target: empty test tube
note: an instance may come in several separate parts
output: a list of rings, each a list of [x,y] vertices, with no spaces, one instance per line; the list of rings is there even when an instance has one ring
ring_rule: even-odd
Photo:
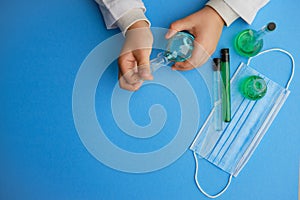
[[[215,130],[217,131],[221,131],[223,128],[222,105],[222,91],[223,83],[221,79],[221,75],[220,71],[221,65],[221,59],[219,58],[214,58],[213,61],[213,92],[214,110],[214,118]]]

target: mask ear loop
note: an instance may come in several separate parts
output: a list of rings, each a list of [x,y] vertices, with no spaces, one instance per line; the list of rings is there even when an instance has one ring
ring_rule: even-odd
[[[195,152],[193,153],[196,165],[195,174],[194,178],[197,186],[200,191],[206,196],[210,198],[216,198],[223,194],[228,188],[231,182],[232,176],[232,175],[229,176],[228,181],[225,187],[218,193],[214,195],[211,195],[205,192],[200,185],[198,181],[198,166],[199,168],[198,163],[198,161],[196,153]]]
[[[286,86],[286,89],[288,89],[293,78],[295,69],[295,62],[293,57],[292,54],[287,51],[283,49],[277,48],[270,48],[272,49],[268,49],[261,52],[254,56],[249,58],[247,64],[248,67],[251,61],[253,57],[254,58],[260,55],[273,51],[278,51],[284,53],[289,56],[292,62],[292,67],[291,74]]]

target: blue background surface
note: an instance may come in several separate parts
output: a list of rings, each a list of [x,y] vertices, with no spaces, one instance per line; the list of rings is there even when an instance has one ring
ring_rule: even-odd
[[[189,150],[173,164],[161,170],[144,174],[129,174],[110,169],[95,159],[81,143],[73,122],[72,109],[72,91],[76,74],[83,60],[94,47],[109,37],[119,32],[119,30],[107,30],[97,6],[92,0],[54,0],[50,1],[34,0],[22,2],[14,0],[2,0],[0,4],[0,64],[0,102],[1,108],[0,137],[0,199],[151,199],[206,199],[196,188],[193,177],[195,165],[192,154]],[[297,65],[296,72],[290,88],[291,94],[249,162],[236,179],[234,178],[230,187],[219,199],[297,199],[300,149],[299,145],[300,139],[299,107],[300,97],[300,79]],[[300,59],[299,48],[300,29],[298,25],[300,16],[298,9],[300,5],[298,1],[285,1],[273,0],[259,12],[251,27],[239,19],[229,29],[225,27],[215,55],[217,56],[219,49],[226,47],[232,49],[231,57],[232,72],[245,59],[237,55],[232,48],[232,39],[237,32],[249,27],[258,29],[270,21],[275,21],[278,27],[276,31],[266,36],[264,48],[281,47],[291,52],[295,56],[296,65]],[[171,22],[181,18],[201,8],[205,2],[196,0],[176,1],[158,1],[144,0],[148,16],[154,27],[168,27]],[[172,121],[168,122],[169,134],[163,139],[162,144],[170,139],[178,121],[177,103],[168,92],[160,99],[155,99],[160,93],[160,88],[151,88],[147,86],[135,94],[131,107],[132,116],[140,124],[148,124],[148,119],[144,117],[150,104],[159,100],[164,104]],[[289,74],[290,66],[288,58],[280,54],[273,53],[257,59],[252,66],[263,67],[262,71],[283,85]],[[226,175],[208,163],[201,161],[199,178],[206,190],[212,194],[225,185]],[[105,73],[99,84],[96,99],[107,102],[110,96],[105,94],[117,80],[117,67],[115,62]],[[193,70],[184,73],[197,88],[199,76]],[[111,127],[111,121],[100,116],[102,126],[107,129],[118,130]],[[207,113],[206,105],[202,104],[199,129]],[[160,148],[160,144],[150,145],[145,150]],[[103,109],[103,115],[110,113],[110,109]],[[127,146],[132,146],[136,141],[130,141]],[[157,92],[157,95],[151,96],[151,92]],[[145,104],[140,104],[141,100],[145,100]],[[117,142],[118,138],[114,136],[113,140]],[[97,109],[102,109],[100,103]]]

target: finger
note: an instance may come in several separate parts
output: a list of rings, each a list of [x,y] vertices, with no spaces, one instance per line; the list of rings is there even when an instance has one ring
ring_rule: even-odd
[[[126,82],[119,81],[119,84],[120,88],[131,91],[136,91],[141,87],[142,83],[143,82],[139,82],[134,84],[129,84]]]
[[[193,51],[191,57],[187,60],[183,62],[178,62],[174,64],[174,69],[179,70],[189,70],[198,67],[202,65],[209,59],[210,55],[204,48],[200,43],[195,40],[194,42],[194,46]]]
[[[195,68],[200,66],[207,62],[207,61],[210,57],[212,53],[211,51],[207,49],[207,45],[208,46],[210,45],[205,44],[202,42],[199,41],[203,41],[199,38],[195,38],[193,45],[194,45],[193,51],[191,56],[192,57],[188,59],[187,62],[188,63]]]
[[[136,58],[138,73],[141,79],[146,80],[153,80],[153,77],[151,73],[150,66],[150,56],[151,50],[145,49],[147,50],[142,49],[144,50],[136,50],[134,53],[135,58]]]
[[[172,37],[178,32],[184,30],[189,30],[191,26],[190,25],[188,21],[188,19],[187,21],[185,17],[184,19],[178,20],[174,22],[170,25],[169,31],[166,33],[165,37],[166,39],[170,39]]]
[[[136,66],[137,64],[134,57],[130,52],[119,57],[118,63],[119,67],[120,75],[125,79],[128,84],[132,84],[137,83],[140,79],[140,78],[137,73],[137,68]]]
[[[150,66],[151,65],[141,65],[139,66],[138,67],[138,73],[142,80],[153,80],[153,77],[151,73]]]
[[[128,70],[125,74],[123,74],[121,78],[123,78],[127,83],[133,85],[131,84],[135,84],[141,81],[141,78],[137,72],[136,69],[132,69]]]
[[[177,62],[179,63],[175,63],[171,68],[172,70],[185,71],[194,69],[194,67],[192,66],[185,66],[185,63],[183,62]]]
[[[178,32],[179,32],[179,30],[175,30],[169,29],[165,36],[166,39],[170,39],[172,37]]]
[[[119,72],[119,84],[120,88],[131,91],[135,91],[139,89],[141,86],[143,82],[144,81],[140,81],[133,84],[129,84],[125,79],[124,76],[122,76]]]

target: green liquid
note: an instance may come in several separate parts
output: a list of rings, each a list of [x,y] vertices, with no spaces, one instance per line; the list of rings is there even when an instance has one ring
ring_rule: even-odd
[[[226,122],[230,122],[231,120],[231,101],[230,82],[230,69],[229,62],[221,62],[221,74],[223,82],[224,88],[223,86],[222,97],[222,103],[223,101],[222,110],[223,120]]]
[[[257,55],[259,53],[263,46],[263,39],[259,38],[257,34],[257,31],[251,29],[247,29],[239,33],[236,37],[234,43],[234,47],[237,52],[238,53],[243,56],[250,57]]]
[[[249,77],[248,77],[242,82],[241,87],[241,91],[244,97],[249,99],[252,100],[258,100],[265,96],[265,95],[267,91],[267,87],[266,83],[263,78],[262,78],[258,76],[251,76]]]

